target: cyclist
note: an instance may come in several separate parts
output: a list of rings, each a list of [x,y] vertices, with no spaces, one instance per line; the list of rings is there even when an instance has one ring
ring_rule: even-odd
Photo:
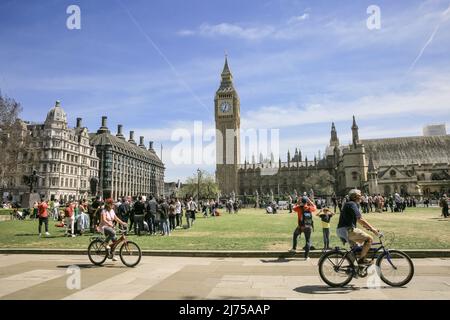
[[[363,227],[377,235],[378,235],[378,231],[363,218],[359,209],[359,204],[362,199],[361,191],[357,189],[353,189],[348,193],[349,200],[344,205],[340,215],[337,230],[338,236],[345,239],[352,245],[356,243],[363,243],[363,247],[360,256],[358,260],[358,264],[369,264],[368,260],[365,258],[371,246],[374,238],[362,230],[357,228],[357,222],[363,226]]]
[[[110,240],[112,240],[112,246],[114,246],[117,240],[115,231],[114,226],[114,222],[118,223],[125,227],[125,231],[127,226],[127,225],[116,216],[114,209],[113,199],[106,199],[104,209],[102,210],[100,220],[99,231],[103,232],[106,237],[105,242],[107,245],[107,250],[110,251],[111,247],[109,244]],[[111,252],[109,258],[114,261],[118,261]]]

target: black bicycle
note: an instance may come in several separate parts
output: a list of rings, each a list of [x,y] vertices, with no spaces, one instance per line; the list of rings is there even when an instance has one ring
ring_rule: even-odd
[[[338,247],[323,254],[319,260],[319,272],[321,279],[331,287],[342,287],[347,285],[354,278],[365,278],[368,274],[368,269],[372,264],[375,259],[376,271],[381,280],[388,285],[395,287],[401,287],[410,282],[414,274],[414,266],[410,257],[405,253],[399,250],[395,250],[387,249],[383,243],[384,236],[381,232],[379,235],[379,242],[373,244],[367,255],[370,260],[370,264],[362,265],[357,264],[358,255],[361,251],[362,247],[357,245],[353,246],[348,250],[342,249]]]
[[[140,262],[142,255],[141,249],[135,242],[127,240],[126,235],[126,231],[120,230],[121,234],[120,238],[113,244],[108,249],[108,243],[105,242],[105,238],[101,236],[97,237],[93,237],[91,242],[88,248],[88,255],[91,262],[96,265],[101,265],[105,262],[107,258],[113,258],[115,250],[121,244],[119,251],[119,255],[122,263],[128,267],[134,267]]]

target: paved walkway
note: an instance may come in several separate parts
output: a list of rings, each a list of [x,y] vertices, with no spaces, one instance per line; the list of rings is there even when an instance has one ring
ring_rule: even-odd
[[[368,289],[368,278],[353,280],[350,287],[336,289],[328,288],[319,278],[317,268],[317,259],[306,261],[299,259],[216,258],[162,257],[144,257],[137,268],[127,268],[120,262],[107,262],[104,267],[93,267],[87,257],[65,255],[2,255],[0,257],[0,299],[230,299],[450,299],[450,259],[414,259],[416,270],[413,281],[404,288],[391,288],[382,283],[380,289]],[[70,265],[79,265],[81,289],[67,289],[67,282],[74,284],[73,279],[67,272]]]

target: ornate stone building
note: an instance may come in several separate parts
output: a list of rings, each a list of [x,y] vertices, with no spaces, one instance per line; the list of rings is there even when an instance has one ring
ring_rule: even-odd
[[[118,125],[117,135],[112,135],[107,126],[107,116],[102,116],[102,125],[96,133],[91,134],[91,144],[95,147],[100,160],[99,175],[100,179],[99,192],[106,198],[110,197],[117,199],[124,196],[149,195],[162,196],[164,192],[164,165],[157,155],[153,147],[153,142],[149,142],[149,148],[147,149],[144,144],[144,137],[140,137],[139,146],[134,139],[134,131],[130,131],[130,135],[128,140],[123,136],[122,129],[122,125]]]
[[[260,156],[258,164],[253,156],[252,163],[238,164],[240,157],[239,143],[240,113],[240,101],[232,82],[232,78],[227,59],[225,61],[221,84],[215,96],[215,113],[216,129],[224,138],[226,129],[237,130],[237,134],[228,136],[216,143],[217,151],[216,179],[222,192],[226,194],[236,193],[240,195],[267,194],[281,194],[308,191],[305,187],[305,181],[314,177],[327,180],[336,194],[343,195],[355,187],[363,190],[367,193],[388,195],[397,192],[403,195],[422,197],[437,196],[444,192],[450,193],[450,135],[425,136],[377,139],[360,139],[358,126],[354,116],[352,127],[352,144],[341,146],[335,126],[332,122],[330,142],[325,151],[324,156],[308,160],[297,148],[293,157],[288,151],[287,161],[283,162],[279,159],[262,160]],[[226,149],[234,151],[234,155],[225,160]]]
[[[24,128],[31,137],[31,143],[32,151],[27,154],[20,155],[18,161],[18,167],[13,178],[13,182],[10,189],[15,200],[19,201],[22,195],[30,190],[23,180],[24,175],[31,175],[34,169],[38,172],[39,178],[33,191],[48,199],[76,199],[87,197],[90,192],[91,179],[98,179],[98,158],[95,150],[90,144],[88,130],[82,126],[82,119],[78,118],[76,128],[70,128],[67,121],[67,117],[58,100],[54,107],[49,111],[44,124],[32,124],[24,122]]]

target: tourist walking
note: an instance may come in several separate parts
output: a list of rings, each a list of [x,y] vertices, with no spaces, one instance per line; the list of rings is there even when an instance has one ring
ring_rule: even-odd
[[[45,226],[45,234],[46,236],[50,236],[50,234],[48,231],[48,202],[47,202],[43,200],[43,201],[39,203],[38,208],[38,209],[39,229],[38,227],[39,235],[40,238],[42,235],[41,230],[42,232],[42,224],[46,225]]]
[[[154,196],[152,195],[150,200],[147,205],[147,214],[146,219],[149,229],[150,236],[151,235],[155,235],[158,228],[156,224],[156,219],[158,204]]]
[[[176,228],[181,228],[182,226],[182,205],[178,198],[177,197],[175,201],[175,205],[176,223]]]
[[[446,194],[443,194],[443,195],[440,200],[439,204],[442,209],[442,214],[444,218],[448,218],[449,216],[449,200]]]
[[[144,231],[144,216],[146,212],[146,209],[144,201],[145,201],[142,196],[138,196],[138,202],[137,200],[133,207],[134,219],[134,233],[138,235],[139,236],[141,235],[141,231]]]
[[[75,223],[74,210],[74,203],[71,201],[70,201],[66,204],[65,215],[66,235],[67,236],[75,237],[75,232],[74,228]]]
[[[176,208],[175,205],[175,201],[173,200],[171,200],[169,204],[169,227],[170,231],[174,230],[176,226],[175,221],[175,212]]]
[[[197,208],[197,204],[194,202],[192,197],[190,197],[188,203],[187,201],[186,210],[187,227],[190,228],[193,226],[195,219],[195,215]]]

